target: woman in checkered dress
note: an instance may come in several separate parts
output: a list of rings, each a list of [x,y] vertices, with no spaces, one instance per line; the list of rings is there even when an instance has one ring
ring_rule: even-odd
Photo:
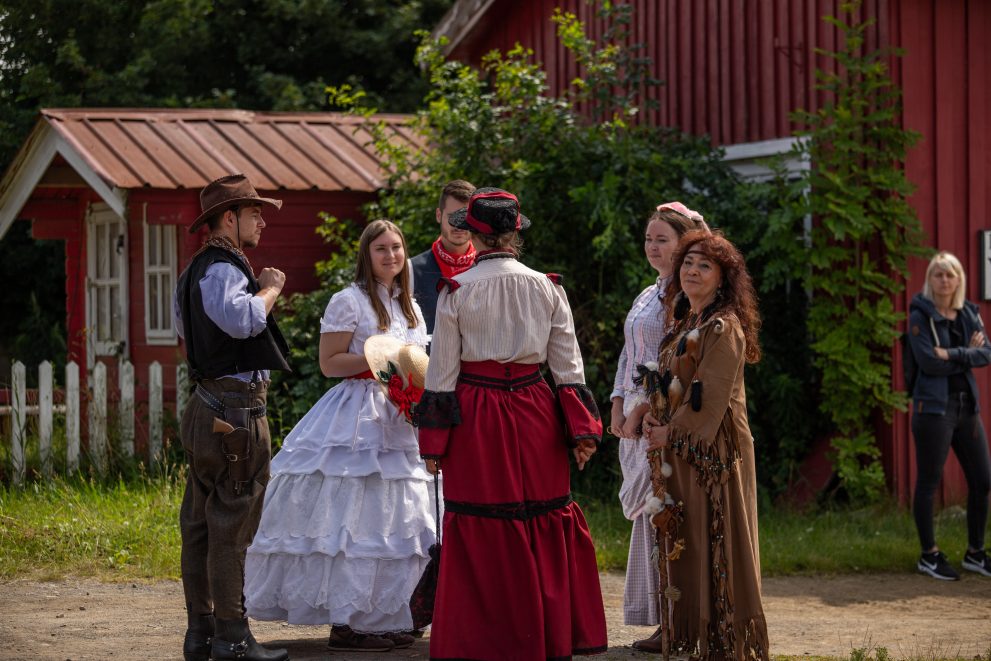
[[[647,405],[637,405],[638,388],[633,384],[637,366],[657,359],[658,350],[668,325],[666,312],[662,301],[671,275],[671,258],[681,236],[689,230],[703,226],[702,216],[677,201],[658,206],[649,219],[645,230],[644,249],[648,262],[657,273],[657,279],[636,298],[626,319],[624,328],[625,340],[614,382],[610,433],[622,439],[619,452],[623,481],[619,494],[625,516],[633,522],[624,595],[624,623],[628,625],[659,625],[657,596],[659,571],[649,558],[654,545],[653,532],[648,515],[642,513],[645,502],[652,494],[649,466],[640,427]],[[636,646],[650,646],[648,641],[637,641]]]

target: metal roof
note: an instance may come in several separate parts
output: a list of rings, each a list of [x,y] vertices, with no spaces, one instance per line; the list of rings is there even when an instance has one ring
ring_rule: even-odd
[[[257,189],[269,190],[375,191],[384,185],[386,174],[371,144],[372,138],[363,118],[337,113],[289,113],[207,109],[42,109],[41,115],[107,185],[115,188],[198,189],[217,178],[235,172],[245,173]],[[409,125],[411,115],[374,115],[371,121],[384,121],[392,141],[417,145],[421,143]]]

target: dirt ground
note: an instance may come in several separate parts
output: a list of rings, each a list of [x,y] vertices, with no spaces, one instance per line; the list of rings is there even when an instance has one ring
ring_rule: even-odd
[[[848,657],[853,648],[884,645],[894,658],[937,658],[985,656],[991,648],[991,580],[969,574],[957,583],[945,583],[912,574],[891,575],[771,578],[764,581],[764,597],[772,655]],[[51,583],[16,581],[0,584],[0,660],[44,659],[53,661],[179,659],[185,621],[180,584],[175,582],[110,584],[87,580],[71,580]],[[289,648],[293,661],[349,657],[325,650],[327,628],[255,622],[252,628],[261,642]],[[602,574],[602,586],[607,611],[610,651],[598,659],[652,658],[628,648],[630,643],[650,633],[651,628],[622,625],[622,574]],[[410,649],[385,655],[357,655],[365,661],[402,658],[429,659],[427,638]]]

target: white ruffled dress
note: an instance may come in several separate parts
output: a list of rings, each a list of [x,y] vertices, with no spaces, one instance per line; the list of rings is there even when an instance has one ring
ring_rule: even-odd
[[[416,433],[375,380],[347,378],[329,390],[294,427],[273,459],[259,528],[247,553],[244,590],[247,615],[260,620],[281,620],[296,624],[346,624],[359,633],[380,633],[413,629],[408,601],[428,561],[428,550],[435,540],[435,529],[432,480],[420,458]],[[397,298],[380,285],[377,292],[393,320],[387,331],[379,331],[377,318],[365,291],[354,284],[332,296],[321,322],[321,333],[354,332],[348,352],[362,355],[365,339],[382,332],[424,347],[428,339],[418,306],[419,326],[409,329]]]

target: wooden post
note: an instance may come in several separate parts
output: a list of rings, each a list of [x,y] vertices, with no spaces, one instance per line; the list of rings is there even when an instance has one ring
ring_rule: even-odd
[[[160,459],[160,454],[162,449],[163,429],[162,423],[163,405],[163,392],[162,369],[160,362],[154,361],[149,367],[149,398],[148,402],[149,420],[149,462],[153,464]]]
[[[79,464],[80,440],[80,407],[79,370],[77,362],[71,361],[66,365],[66,394],[65,398],[66,416],[66,473],[72,473],[78,470]]]
[[[189,392],[188,366],[184,361],[176,367],[176,416],[177,422],[181,424],[183,414],[188,402]]]
[[[134,452],[135,424],[134,413],[135,398],[134,393],[134,367],[130,361],[124,360],[119,367],[119,381],[120,401],[118,414],[120,435],[120,448],[124,456],[133,458]]]
[[[92,397],[90,407],[89,436],[89,452],[94,466],[99,473],[104,473],[106,469],[107,435],[106,423],[107,419],[107,385],[106,364],[98,361],[93,370],[92,377]]]
[[[26,394],[26,370],[24,364],[19,361],[14,361],[12,368],[12,447],[11,451],[13,468],[13,481],[16,485],[22,482],[26,474],[25,451],[24,445],[26,440],[25,436],[27,411]]]
[[[44,361],[39,366],[39,417],[38,421],[39,435],[39,457],[43,476],[50,477],[52,473],[52,462],[51,451],[53,420],[53,373],[51,361]]]

